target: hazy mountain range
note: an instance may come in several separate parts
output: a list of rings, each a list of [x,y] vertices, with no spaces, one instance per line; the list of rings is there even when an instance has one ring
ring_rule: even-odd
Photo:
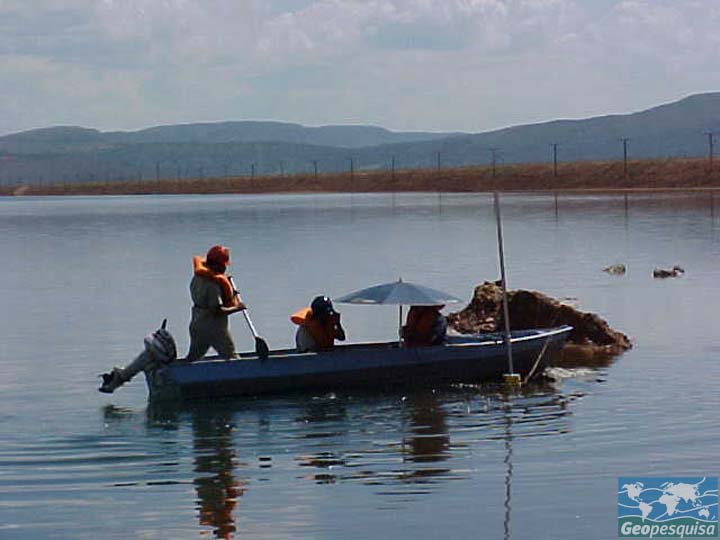
[[[579,120],[561,120],[512,127],[478,134],[415,132],[395,132],[373,126],[335,126],[307,127],[292,123],[245,121],[161,126],[130,132],[107,132],[77,127],[54,127],[32,130],[0,137],[0,179],[3,183],[24,182],[47,182],[132,179],[176,178],[248,175],[254,169],[257,175],[287,174],[313,171],[316,161],[319,172],[390,168],[393,159],[397,168],[446,167],[489,163],[494,152],[499,163],[548,162],[552,160],[551,143],[557,143],[559,161],[622,159],[622,138],[627,138],[630,158],[701,156],[708,153],[708,132],[720,132],[720,96],[719,92],[700,94],[633,114],[611,115]]]

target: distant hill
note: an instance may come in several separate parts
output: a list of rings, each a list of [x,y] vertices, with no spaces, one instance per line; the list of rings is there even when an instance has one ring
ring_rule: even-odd
[[[154,127],[131,133],[108,133],[108,137],[116,141],[138,143],[241,143],[264,142],[282,142],[313,145],[354,148],[391,143],[427,141],[447,137],[448,133],[408,132],[394,132],[377,126],[359,126],[347,125],[308,127],[296,124],[277,122],[236,121],[235,122],[205,123]]]
[[[382,166],[395,154],[402,166],[427,167],[436,166],[438,152],[442,166],[460,166],[491,162],[493,148],[499,163],[546,163],[552,160],[552,143],[558,143],[558,160],[565,161],[603,160],[622,159],[622,139],[627,137],[630,158],[692,157],[706,155],[708,150],[707,133],[715,131],[717,140],[720,144],[720,92],[690,96],[679,101],[631,114],[605,116],[579,120],[558,120],[542,123],[518,126],[482,133],[410,144],[387,145],[371,149],[365,148],[359,154],[360,163]]]
[[[222,144],[227,143],[255,143],[259,142],[288,143],[353,148],[393,143],[428,141],[454,135],[449,133],[411,132],[394,132],[381,127],[347,125],[308,127],[299,124],[265,121],[234,121],[228,122],[185,124],[153,127],[136,131],[101,132],[97,130],[71,126],[61,126],[37,129],[0,137],[0,149],[10,152],[27,153],[62,151],[72,148],[79,150],[89,150],[117,144],[170,143]]]
[[[105,132],[77,127],[54,127],[29,131],[0,137],[0,181],[5,183],[104,180],[162,177],[166,178],[213,177],[250,174],[253,166],[257,175],[270,175],[312,171],[316,160],[320,172],[349,170],[351,161],[356,170],[389,168],[394,159],[397,168],[428,168],[440,166],[449,167],[488,163],[493,148],[500,164],[546,162],[551,160],[551,143],[558,143],[558,159],[564,161],[621,159],[623,138],[628,138],[630,158],[701,156],[707,153],[707,131],[720,132],[720,93],[705,93],[632,114],[604,116],[580,120],[559,120],[474,134],[411,132],[394,132],[374,126],[333,126],[311,127],[279,122],[224,122],[155,127],[133,132]]]

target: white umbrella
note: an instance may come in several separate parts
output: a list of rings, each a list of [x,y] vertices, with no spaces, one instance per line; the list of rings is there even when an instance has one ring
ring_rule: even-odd
[[[335,299],[336,303],[341,303],[371,305],[399,305],[399,326],[402,327],[402,305],[419,306],[437,306],[452,303],[457,303],[462,300],[447,293],[421,285],[405,282],[401,278],[397,281],[374,286],[346,294]]]
[[[337,303],[392,305],[407,305],[430,306],[441,305],[460,302],[460,300],[452,295],[424,286],[402,281],[400,278],[398,281],[379,285],[352,292],[335,299]]]

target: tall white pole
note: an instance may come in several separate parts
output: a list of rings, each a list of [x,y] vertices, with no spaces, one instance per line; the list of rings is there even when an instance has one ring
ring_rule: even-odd
[[[497,234],[499,258],[501,274],[501,281],[504,323],[504,336],[507,350],[509,373],[510,377],[514,379],[515,375],[513,365],[511,337],[510,329],[509,312],[507,297],[507,286],[505,270],[503,240],[499,196],[496,191],[494,194],[494,206],[496,221]]]
[[[403,339],[402,330],[403,305],[401,303],[399,306],[398,333],[398,347],[402,346]],[[399,276],[398,283],[402,283],[402,278],[403,277]]]

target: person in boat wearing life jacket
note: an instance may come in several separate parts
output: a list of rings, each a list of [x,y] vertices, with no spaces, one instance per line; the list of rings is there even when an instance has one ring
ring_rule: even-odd
[[[440,311],[444,308],[444,304],[434,306],[412,306],[408,312],[406,321],[406,325],[402,327],[402,335],[404,343],[407,347],[415,347],[441,345],[445,342],[447,330],[447,324],[445,316]]]
[[[247,309],[225,273],[230,263],[230,250],[222,245],[215,245],[210,248],[205,257],[199,256],[193,257],[193,277],[190,284],[190,292],[193,303],[191,321],[189,329],[191,341],[186,361],[192,362],[203,357],[210,347],[216,350],[220,357],[227,359],[236,357],[235,346],[228,327],[228,315]]]
[[[344,341],[346,337],[345,332],[340,322],[340,314],[334,310],[331,300],[324,296],[318,296],[312,302],[310,307],[300,309],[291,316],[291,321],[299,326],[296,335],[296,344],[298,352],[315,352],[333,349],[335,340]]]

